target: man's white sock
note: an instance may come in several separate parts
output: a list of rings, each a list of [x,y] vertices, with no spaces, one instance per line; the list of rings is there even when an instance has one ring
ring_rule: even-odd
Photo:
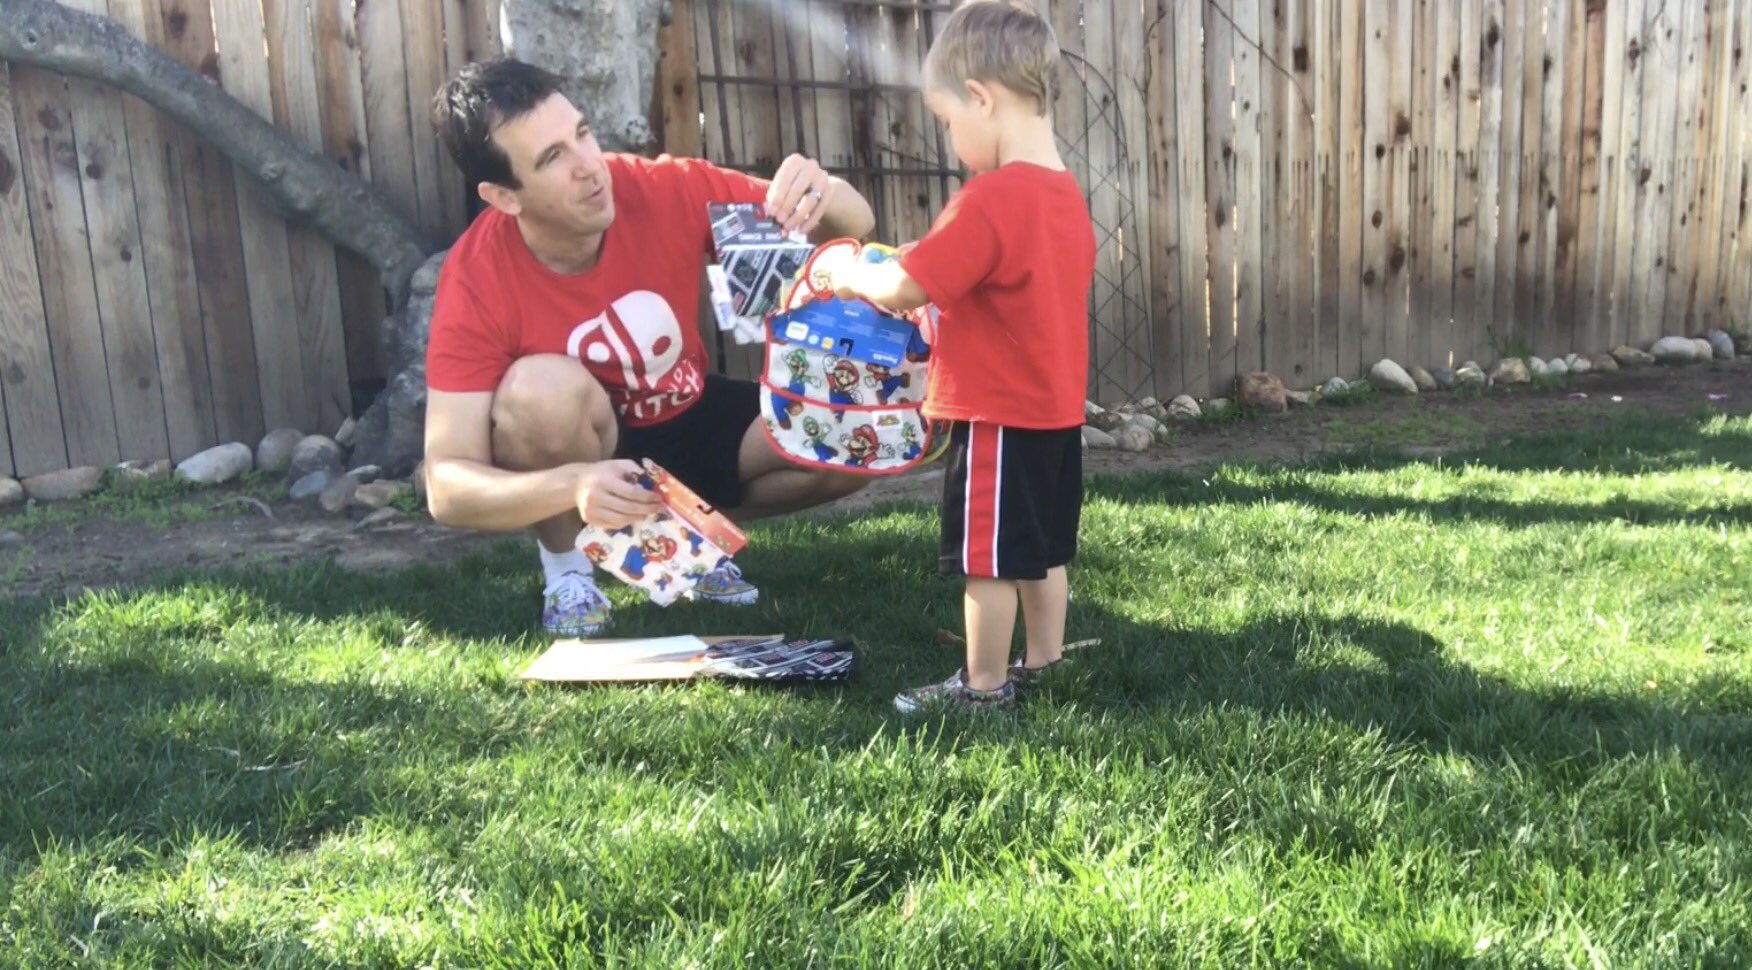
[[[551,552],[538,541],[538,546],[546,584],[551,588],[566,572],[576,572],[587,578],[593,577],[594,565],[580,550],[573,548],[561,553]]]

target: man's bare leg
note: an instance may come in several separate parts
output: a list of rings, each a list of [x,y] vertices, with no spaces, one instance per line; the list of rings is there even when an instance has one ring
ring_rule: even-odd
[[[494,465],[512,471],[534,471],[571,463],[603,460],[612,457],[618,440],[618,429],[607,393],[578,360],[565,355],[549,354],[522,358],[514,362],[497,389],[492,410],[492,444]],[[576,510],[540,522],[532,528],[543,547],[553,553],[569,551],[583,523]]]
[[[761,419],[757,418],[744,434],[739,453],[739,469],[744,492],[742,504],[730,512],[738,522],[797,511],[836,500],[854,493],[869,484],[869,476],[801,468],[777,452],[763,430]]]

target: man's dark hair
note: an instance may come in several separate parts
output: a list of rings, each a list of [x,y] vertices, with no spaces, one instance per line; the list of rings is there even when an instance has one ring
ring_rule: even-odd
[[[461,170],[470,191],[483,181],[515,189],[522,187],[513,173],[508,155],[490,136],[492,128],[526,114],[560,88],[558,76],[535,66],[507,57],[463,65],[437,93],[432,102],[431,119],[435,132]]]

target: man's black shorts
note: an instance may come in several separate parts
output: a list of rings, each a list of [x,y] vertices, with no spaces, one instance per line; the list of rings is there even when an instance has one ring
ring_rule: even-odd
[[[940,563],[943,574],[1022,580],[1044,579],[1048,570],[1068,563],[1075,556],[1083,493],[1081,427],[1043,431],[1003,427],[995,424],[955,422],[947,454],[942,517]]]
[[[638,427],[620,426],[616,457],[632,459],[649,458],[678,477],[707,502],[720,509],[733,509],[743,502],[738,455],[745,433],[760,416],[758,384],[708,373],[701,398],[678,417],[654,426]]]

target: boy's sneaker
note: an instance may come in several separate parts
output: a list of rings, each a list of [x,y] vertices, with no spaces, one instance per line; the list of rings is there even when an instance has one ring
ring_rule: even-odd
[[[544,631],[557,636],[590,638],[597,636],[607,628],[611,619],[610,604],[607,598],[598,588],[592,578],[576,571],[567,571],[547,587],[544,593],[542,624]]]
[[[741,569],[733,562],[727,560],[715,569],[701,578],[694,587],[685,594],[685,598],[701,601],[740,606],[753,605],[758,601],[759,589],[743,579]]]
[[[1001,687],[987,691],[976,690],[966,685],[964,668],[943,682],[903,691],[894,698],[895,707],[903,714],[960,709],[987,709],[1014,705],[1016,698],[1016,687],[1013,681],[1007,681]]]
[[[1011,683],[1020,688],[1032,687],[1038,679],[1059,669],[1065,662],[1066,658],[1062,656],[1057,660],[1039,667],[1031,667],[1026,665],[1025,658],[1017,658],[1008,669],[1008,675]]]

